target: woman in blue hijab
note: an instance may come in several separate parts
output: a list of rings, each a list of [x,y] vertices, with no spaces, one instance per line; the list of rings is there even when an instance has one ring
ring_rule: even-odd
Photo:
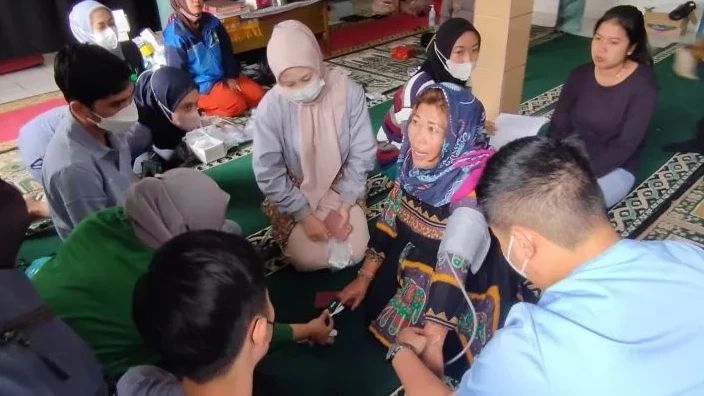
[[[502,304],[510,302],[518,290],[518,280],[504,260],[483,216],[477,209],[474,189],[487,161],[494,153],[482,131],[485,116],[483,105],[464,87],[449,83],[433,84],[420,94],[405,129],[399,159],[399,177],[388,197],[371,238],[365,260],[356,278],[339,295],[341,301],[355,309],[363,301],[372,334],[385,346],[395,346],[397,334],[406,327],[421,327],[425,333],[439,340],[420,357],[440,376],[444,371],[444,362],[455,363],[450,370],[460,373],[493,335],[499,324]]]

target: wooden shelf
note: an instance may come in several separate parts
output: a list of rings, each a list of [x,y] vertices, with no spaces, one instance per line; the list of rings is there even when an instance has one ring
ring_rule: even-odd
[[[322,49],[324,53],[328,53],[329,43],[328,10],[326,1],[322,0],[315,3],[276,14],[250,19],[244,19],[238,16],[226,18],[222,22],[232,41],[234,54],[265,48],[271,36],[274,26],[278,23],[287,20],[297,20],[305,24],[322,42]],[[241,37],[244,33],[247,37]]]

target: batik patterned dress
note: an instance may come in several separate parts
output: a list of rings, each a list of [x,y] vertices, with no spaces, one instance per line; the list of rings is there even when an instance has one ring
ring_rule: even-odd
[[[512,303],[518,290],[518,279],[504,260],[495,243],[477,274],[472,274],[469,270],[470,263],[462,257],[447,255],[438,260],[437,256],[451,212],[450,204],[435,208],[404,192],[397,184],[388,196],[384,211],[377,222],[368,253],[368,257],[383,262],[370,286],[365,304],[372,334],[387,348],[395,339],[401,330],[409,326],[420,327],[429,321],[448,328],[445,353],[447,359],[455,356],[464,348],[474,332],[474,339],[466,354],[466,361],[470,363],[496,331],[501,320],[502,306]],[[465,300],[465,289],[473,304],[476,315],[476,329],[473,314]]]

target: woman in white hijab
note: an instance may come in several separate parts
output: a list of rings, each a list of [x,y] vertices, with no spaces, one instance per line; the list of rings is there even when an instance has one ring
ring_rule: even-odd
[[[97,45],[106,49],[127,62],[137,75],[144,71],[144,62],[141,53],[135,43],[130,40],[122,42],[118,42],[118,34],[113,15],[111,10],[104,5],[94,0],[85,0],[78,3],[74,6],[69,14],[69,24],[72,34],[79,43],[84,43]]]

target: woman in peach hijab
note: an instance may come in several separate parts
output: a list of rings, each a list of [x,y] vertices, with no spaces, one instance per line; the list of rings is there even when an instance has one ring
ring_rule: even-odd
[[[276,86],[265,95],[248,127],[253,131],[253,167],[257,182],[265,197],[264,210],[271,219],[273,227],[273,235],[284,253],[299,271],[308,271],[331,267],[339,268],[357,263],[364,257],[369,236],[363,205],[366,194],[366,180],[375,163],[376,143],[372,132],[363,89],[339,70],[325,65],[316,38],[307,27],[298,21],[289,20],[276,25],[267,48],[269,65],[277,81]]]

